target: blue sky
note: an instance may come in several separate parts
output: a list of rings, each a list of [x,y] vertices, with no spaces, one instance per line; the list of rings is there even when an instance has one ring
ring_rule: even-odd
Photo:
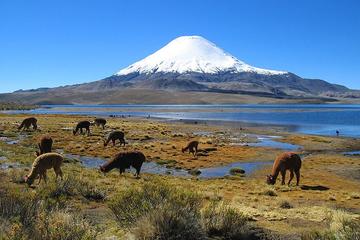
[[[340,0],[336,1],[314,0],[250,0],[246,1],[226,0],[219,1],[211,0],[154,1],[78,0],[42,0],[0,0],[0,92],[7,92],[22,89],[56,86],[93,81],[106,77],[154,52],[176,37],[184,35],[201,35],[246,63],[259,67],[293,72],[303,77],[324,79],[332,83],[344,84],[349,87],[360,89],[360,1]]]

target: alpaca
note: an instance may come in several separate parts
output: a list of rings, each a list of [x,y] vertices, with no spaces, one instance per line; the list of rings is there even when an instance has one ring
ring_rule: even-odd
[[[122,152],[117,154],[108,162],[101,166],[100,165],[100,170],[105,173],[110,171],[115,168],[119,169],[121,175],[126,169],[127,169],[131,167],[131,166],[136,169],[136,177],[139,177],[141,167],[146,158],[145,157],[143,153],[136,151],[132,151],[134,152]]]
[[[198,146],[199,142],[197,141],[192,141],[188,143],[186,147],[182,148],[182,151],[183,153],[188,150],[190,154],[191,152],[195,158],[196,154],[197,155],[198,150]]]
[[[124,133],[121,131],[114,131],[110,133],[106,141],[104,141],[104,146],[107,146],[110,141],[112,141],[113,145],[114,147],[115,145],[115,141],[118,140],[120,141],[120,147],[123,143],[124,147],[126,143],[124,139]]]
[[[97,118],[93,121],[95,122],[92,122],[92,125],[96,125],[97,127],[102,126],[103,130],[104,129],[107,122],[106,119],[102,118]]]
[[[42,154],[51,152],[52,150],[52,146],[53,142],[52,138],[48,135],[41,136],[40,143],[38,143],[39,151],[36,151],[36,156],[38,156]]]
[[[56,176],[56,180],[59,174],[62,181],[63,175],[63,174],[60,167],[64,159],[63,158],[60,154],[56,153],[44,153],[36,158],[33,163],[32,168],[30,174],[26,175],[25,178],[25,182],[30,186],[34,181],[37,177],[38,175],[40,176],[38,184],[39,183],[40,185],[41,180],[44,179],[45,183],[47,182],[47,178],[46,173],[47,169],[53,168],[55,172]]]
[[[22,122],[21,124],[18,128],[18,130],[23,129],[21,130],[30,129],[28,128],[32,125],[34,130],[37,130],[37,119],[33,117],[28,117],[30,118],[25,118]]]
[[[297,154],[290,152],[286,152],[277,156],[274,162],[271,175],[267,175],[267,183],[273,185],[275,184],[277,177],[280,171],[282,178],[282,185],[286,184],[285,183],[285,180],[286,170],[290,170],[290,178],[288,182],[288,186],[292,180],[294,176],[294,172],[295,172],[297,183],[296,182],[297,187],[299,185],[300,177],[301,159]]]
[[[88,121],[81,121],[77,123],[76,127],[73,131],[73,134],[76,135],[76,134],[80,129],[80,134],[83,134],[83,128],[85,128],[88,135],[89,137],[90,133],[90,127],[91,123]]]

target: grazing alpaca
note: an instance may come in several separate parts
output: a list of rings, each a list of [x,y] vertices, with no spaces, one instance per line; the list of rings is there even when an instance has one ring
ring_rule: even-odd
[[[36,156],[38,156],[45,153],[50,153],[52,151],[52,147],[53,141],[51,137],[47,135],[41,136],[40,143],[38,143],[39,151],[36,151]]]
[[[24,119],[21,124],[18,128],[18,130],[22,129],[23,127],[23,130],[28,129],[32,125],[34,130],[38,129],[37,128],[37,119],[33,117],[29,117],[29,118]]]
[[[143,153],[136,151],[132,151],[134,152],[124,152],[116,154],[113,158],[113,159],[101,166],[100,165],[100,170],[105,173],[110,171],[115,168],[119,169],[121,175],[126,169],[127,169],[131,166],[136,169],[136,176],[139,177],[141,167],[146,158],[145,157]]]
[[[101,118],[97,118],[93,121],[95,122],[92,122],[92,125],[96,125],[97,127],[102,126],[103,130],[104,129],[107,122],[106,119]]]
[[[39,174],[39,177],[40,175],[39,184],[43,178],[45,182],[47,182],[47,178],[46,173],[47,169],[53,168],[55,172],[56,176],[56,180],[59,174],[62,180],[63,174],[60,167],[63,161],[63,157],[60,154],[56,153],[46,153],[39,156],[34,160],[30,174],[25,176],[25,182],[30,186],[34,181],[36,179]]]
[[[190,142],[189,142],[185,148],[182,148],[182,151],[183,153],[188,150],[190,154],[191,153],[192,153],[194,157],[195,155],[196,157],[198,150],[198,146],[199,142],[197,141],[192,141]]]
[[[285,180],[286,170],[290,170],[290,178],[288,184],[289,185],[293,178],[295,173],[297,181],[297,186],[299,185],[300,177],[301,159],[297,154],[289,152],[287,152],[279,155],[275,160],[273,166],[271,175],[267,175],[267,183],[272,185],[275,184],[277,177],[280,171],[282,178],[282,185],[286,184],[285,183]]]
[[[90,127],[91,123],[88,121],[79,121],[81,122],[77,123],[76,128],[73,130],[73,134],[76,135],[76,134],[80,129],[80,134],[83,134],[83,128],[85,128],[87,132],[88,135],[90,135]]]
[[[118,140],[120,141],[120,147],[123,143],[124,147],[126,143],[124,139],[124,133],[121,131],[114,131],[110,133],[106,141],[104,141],[104,146],[107,146],[110,141],[112,141],[113,145],[114,147],[115,145],[115,141]]]

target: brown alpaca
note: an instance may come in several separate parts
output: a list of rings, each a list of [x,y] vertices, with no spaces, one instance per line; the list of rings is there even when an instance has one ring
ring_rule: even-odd
[[[182,151],[183,153],[188,150],[190,154],[191,153],[192,153],[194,157],[195,155],[196,157],[198,150],[198,146],[199,142],[197,141],[192,141],[188,143],[186,147],[182,148]]]
[[[140,173],[141,167],[146,158],[145,157],[143,153],[136,151],[132,151],[134,152],[124,152],[116,154],[110,161],[101,166],[100,165],[100,170],[105,173],[110,171],[115,168],[119,169],[121,175],[126,169],[127,169],[131,167],[131,166],[136,169],[136,176],[138,177]]]
[[[81,122],[77,123],[76,127],[73,131],[73,134],[76,135],[76,134],[80,129],[80,134],[83,134],[83,129],[85,129],[87,133],[88,137],[90,134],[90,127],[91,123],[88,121],[79,121]]]
[[[29,129],[32,124],[34,130],[38,129],[37,128],[37,119],[33,117],[29,117],[29,118],[24,119],[21,124],[18,128],[18,130],[23,129],[21,130]]]
[[[92,122],[92,125],[96,125],[97,127],[102,126],[103,130],[104,129],[107,122],[106,119],[101,118],[97,118],[93,121],[95,122]]]
[[[275,184],[277,177],[280,171],[282,178],[282,185],[286,184],[285,183],[285,180],[286,170],[290,170],[290,178],[288,184],[289,185],[293,178],[295,173],[297,181],[297,186],[299,185],[300,177],[301,159],[297,154],[290,152],[286,152],[277,156],[277,157],[274,162],[271,175],[267,175],[267,183],[272,185]]]
[[[36,156],[38,156],[45,153],[50,153],[52,150],[52,146],[53,142],[52,138],[48,135],[41,136],[40,143],[38,143],[39,151],[36,151]]]
[[[124,139],[124,133],[121,131],[114,131],[110,133],[106,141],[104,141],[104,146],[107,146],[110,141],[112,141],[113,145],[114,147],[115,145],[115,141],[118,140],[120,141],[120,147],[123,143],[124,147],[126,143]]]
[[[46,184],[47,178],[46,173],[47,169],[49,169],[53,168],[55,172],[56,176],[56,180],[59,174],[62,180],[63,174],[60,167],[63,161],[63,157],[60,154],[56,153],[46,153],[39,156],[34,160],[30,174],[25,176],[25,182],[30,186],[38,176],[40,176],[39,180],[39,184],[43,178]]]

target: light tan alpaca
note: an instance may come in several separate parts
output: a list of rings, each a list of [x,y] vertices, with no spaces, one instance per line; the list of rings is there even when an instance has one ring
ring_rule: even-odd
[[[33,163],[32,168],[30,174],[25,176],[25,182],[30,186],[38,176],[40,176],[39,180],[39,184],[43,178],[46,184],[47,178],[46,173],[47,169],[49,169],[53,168],[55,172],[56,176],[56,180],[59,174],[62,181],[63,174],[60,167],[63,161],[63,158],[60,154],[56,153],[44,153],[36,158]]]

